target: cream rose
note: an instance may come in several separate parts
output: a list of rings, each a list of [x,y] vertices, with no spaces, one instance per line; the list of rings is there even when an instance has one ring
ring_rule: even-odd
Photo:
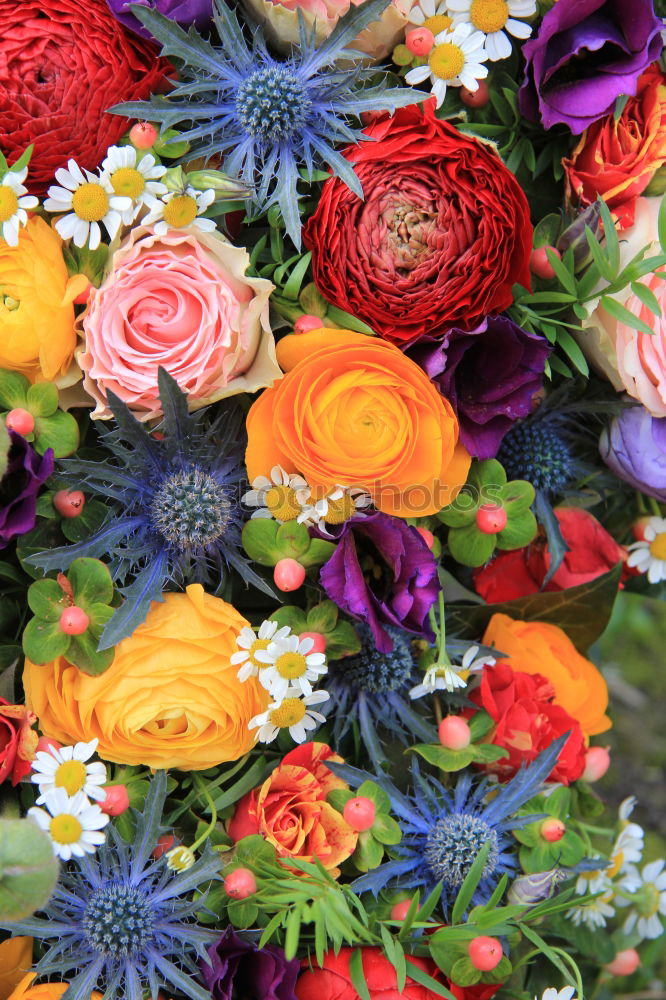
[[[157,381],[158,367],[164,367],[187,394],[192,411],[239,392],[254,392],[273,383],[282,374],[275,359],[275,346],[268,319],[268,301],[274,286],[266,279],[245,276],[250,257],[245,249],[233,246],[218,234],[172,230],[160,237],[146,226],[134,229],[113,255],[109,273],[100,288],[93,290],[79,325],[85,340],[76,357],[84,373],[83,388],[96,402],[93,418],[108,418],[107,389],[119,396],[142,422],[160,415]]]
[[[613,317],[596,299],[591,302],[589,319],[583,321],[583,328],[577,339],[590,363],[613,384],[618,391],[625,391],[642,403],[654,417],[666,417],[666,282],[652,272],[639,280],[652,291],[662,307],[662,315],[656,318],[628,287],[612,297],[632,313],[645,321],[655,332],[651,335],[640,332]],[[639,198],[636,203],[635,221],[633,226],[623,232],[620,247],[621,268],[625,266],[643,247],[648,247],[647,256],[659,253],[657,226],[660,198]]]

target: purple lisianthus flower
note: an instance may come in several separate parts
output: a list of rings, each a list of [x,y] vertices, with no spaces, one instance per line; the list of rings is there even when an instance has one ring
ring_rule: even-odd
[[[653,0],[558,0],[544,17],[536,37],[522,46],[526,64],[526,78],[519,92],[519,108],[531,121],[540,118],[546,129],[561,123],[569,127],[572,133],[579,134],[595,121],[613,111],[616,99],[621,95],[636,95],[638,76],[661,55],[661,21],[654,13]]]
[[[393,650],[393,641],[383,625],[391,625],[432,641],[435,637],[427,623],[429,610],[437,599],[440,589],[435,558],[418,531],[403,520],[380,512],[375,512],[361,517],[353,517],[342,526],[339,536],[340,541],[333,555],[321,568],[320,581],[328,597],[351,616],[368,624],[380,653]]]
[[[207,949],[211,964],[202,963],[201,968],[203,979],[214,1000],[230,1000],[234,997],[261,998],[265,1000],[296,1000],[294,989],[300,967],[299,959],[287,960],[282,948],[270,944],[261,949],[254,943],[228,927],[217,942]]]
[[[617,477],[641,492],[666,503],[666,418],[653,418],[643,406],[631,406],[613,419],[609,427],[602,432],[599,444],[599,450],[604,461]]]
[[[48,449],[42,457],[35,450],[21,435],[10,430],[9,434],[11,442],[7,458],[7,467],[0,481],[0,549],[6,547],[12,539],[28,532],[35,526],[37,496],[40,488],[52,473],[54,466],[53,449]]]
[[[528,415],[532,408],[534,396],[541,388],[546,360],[552,348],[543,336],[525,331],[506,316],[489,316],[476,329],[469,331],[451,329],[441,342],[435,343],[424,340],[413,345],[405,352],[425,371],[456,411],[460,426],[460,439],[473,457],[484,459],[495,457],[503,438],[515,421]]]
[[[194,25],[200,31],[209,27],[212,20],[213,0],[107,0],[108,6],[116,18],[125,26],[145,38],[151,39],[152,35],[140,22],[131,11],[131,4],[135,3],[155,10],[159,13],[175,21],[184,28]]]

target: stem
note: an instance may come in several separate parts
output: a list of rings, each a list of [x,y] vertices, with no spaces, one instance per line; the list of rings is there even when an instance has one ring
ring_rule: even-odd
[[[194,852],[205,842],[212,833],[217,823],[217,810],[214,802],[209,792],[206,784],[196,773],[194,776],[194,783],[198,791],[202,793],[211,813],[211,821],[197,840],[192,844],[190,849]]]
[[[648,496],[647,498],[648,504],[653,515],[660,518],[662,517],[662,512],[659,505],[654,497]]]

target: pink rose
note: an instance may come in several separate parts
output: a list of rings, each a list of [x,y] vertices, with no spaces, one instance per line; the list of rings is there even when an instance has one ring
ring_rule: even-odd
[[[110,389],[144,422],[160,415],[157,382],[158,367],[164,367],[187,394],[191,411],[239,392],[254,392],[281,377],[268,320],[268,302],[273,286],[269,280],[245,276],[250,259],[245,249],[233,246],[218,234],[172,230],[160,237],[148,227],[135,227],[113,256],[110,271],[100,288],[92,290],[81,324],[85,342],[77,357],[84,374],[83,387],[96,403],[93,418],[109,418],[106,392]]]

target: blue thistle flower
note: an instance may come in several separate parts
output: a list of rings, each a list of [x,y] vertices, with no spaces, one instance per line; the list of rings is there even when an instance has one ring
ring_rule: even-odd
[[[244,517],[239,503],[245,477],[243,461],[244,434],[242,413],[236,404],[227,402],[212,425],[206,426],[204,411],[188,414],[186,398],[173,378],[161,367],[157,373],[163,417],[155,435],[137,420],[125,404],[109,390],[108,399],[117,426],[99,431],[101,440],[112,455],[112,461],[95,462],[75,458],[62,463],[66,476],[106,502],[109,511],[99,531],[75,544],[42,552],[30,557],[31,564],[45,570],[64,570],[79,556],[100,557],[110,554],[110,570],[115,580],[135,579],[120,591],[126,599],[104,628],[99,649],[112,647],[144,621],[152,601],[159,601],[167,583],[223,581],[230,565],[246,582],[274,597],[269,586],[251,568],[241,553],[241,533]]]
[[[576,467],[570,444],[558,429],[546,420],[526,421],[515,424],[503,439],[497,458],[504,467],[509,480],[521,479],[530,481],[535,489],[550,497],[561,494],[571,483],[576,473]]]
[[[393,642],[393,650],[386,653],[378,652],[370,627],[361,624],[357,629],[362,645],[359,654],[330,662],[325,684],[331,698],[321,710],[326,714],[331,714],[333,707],[332,729],[335,745],[341,741],[354,723],[358,724],[359,734],[374,766],[379,770],[383,757],[378,729],[382,728],[406,745],[413,735],[429,743],[437,739],[434,729],[410,706],[409,691],[420,679],[411,653],[411,636],[394,626],[384,626]]]
[[[552,770],[568,734],[538,756],[532,764],[518,772],[510,781],[500,786],[491,785],[485,778],[477,781],[468,774],[460,775],[453,790],[445,789],[437,779],[422,775],[417,764],[412,767],[413,795],[404,794],[383,774],[376,778],[350,766],[331,763],[331,769],[355,788],[369,778],[382,787],[389,797],[403,834],[401,842],[390,850],[393,858],[352,883],[355,892],[370,891],[376,894],[387,885],[402,889],[423,888],[426,893],[442,882],[441,899],[442,911],[446,915],[481,848],[489,842],[490,848],[484,869],[472,900],[472,905],[487,902],[501,877],[519,869],[515,854],[516,842],[510,832],[536,820],[536,816],[516,817],[517,810],[536,794]]]
[[[133,6],[133,13],[162,45],[164,54],[178,59],[180,82],[166,98],[155,96],[148,102],[127,102],[111,108],[113,112],[161,123],[164,128],[178,126],[183,139],[192,142],[194,156],[224,156],[223,170],[256,189],[255,202],[260,212],[277,203],[289,234],[299,248],[301,227],[297,188],[300,168],[311,182],[317,170],[326,165],[362,198],[362,185],[348,162],[335,147],[356,142],[364,136],[353,120],[365,111],[394,110],[419,100],[411,88],[387,88],[385,78],[377,83],[375,69],[358,64],[363,54],[346,48],[367,25],[377,19],[390,0],[366,0],[341,18],[330,36],[317,48],[315,31],[308,33],[299,10],[300,43],[288,60],[278,61],[269,54],[262,29],[253,30],[252,45],[248,43],[235,15],[222,0],[215,0],[214,19],[221,45],[216,48],[191,28],[188,34],[173,21],[146,7]],[[355,64],[340,70],[335,64],[338,59],[356,60]]]
[[[194,918],[205,902],[199,893],[220,876],[220,858],[208,845],[199,859],[185,872],[170,871],[164,859],[151,860],[151,853],[165,828],[160,824],[167,791],[166,771],[158,771],[152,779],[143,812],[134,811],[136,829],[133,844],[126,843],[114,827],[109,827],[106,842],[93,854],[63,868],[55,892],[41,915],[5,927],[15,935],[30,935],[38,941],[46,951],[35,967],[38,975],[65,977],[71,982],[62,1000],[87,1000],[100,981],[105,996],[142,1000],[146,989],[153,998],[161,990],[183,994],[193,1000],[210,1000],[210,993],[198,981],[200,961],[207,961],[206,949],[219,935],[197,925]]]

